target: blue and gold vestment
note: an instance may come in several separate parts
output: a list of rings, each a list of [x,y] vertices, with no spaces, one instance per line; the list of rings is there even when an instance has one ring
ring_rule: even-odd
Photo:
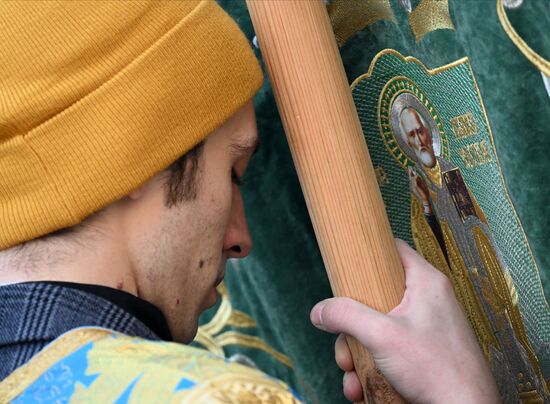
[[[15,371],[0,384],[0,402],[26,403],[31,402],[159,402],[200,403],[205,402],[272,403],[298,403],[298,399],[285,384],[252,368],[227,361],[204,350],[170,342],[152,341],[137,337],[132,337],[101,328],[86,327],[76,329],[64,334],[49,345],[26,364]]]

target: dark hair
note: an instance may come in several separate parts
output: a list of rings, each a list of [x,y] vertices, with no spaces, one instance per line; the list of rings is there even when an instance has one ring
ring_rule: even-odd
[[[201,142],[182,156],[167,168],[168,176],[165,185],[165,205],[170,208],[177,205],[182,202],[195,199],[197,195],[197,175],[200,157],[205,142]]]
[[[169,208],[176,206],[182,202],[195,199],[197,195],[197,175],[199,163],[199,159],[204,145],[204,141],[195,146],[195,147],[179,158],[166,169],[167,173],[167,178],[165,184],[165,205]],[[88,223],[99,216],[102,212],[101,210],[89,216],[82,222],[76,225],[60,229],[38,237],[33,240],[42,240],[51,239],[77,233],[86,227]],[[22,245],[28,244],[25,241]]]

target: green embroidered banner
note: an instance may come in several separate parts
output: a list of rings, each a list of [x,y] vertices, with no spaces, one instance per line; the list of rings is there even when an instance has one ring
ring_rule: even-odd
[[[544,349],[550,342],[550,313],[542,291],[536,265],[522,228],[508,196],[500,170],[486,113],[468,60],[464,59],[429,71],[418,59],[404,57],[394,50],[384,50],[374,58],[368,73],[357,78],[352,85],[354,98],[372,160],[379,177],[379,181],[394,234],[407,241],[450,278],[488,359],[502,394],[509,400],[517,401],[521,398],[514,391],[531,395],[537,384],[541,396],[546,393],[540,366],[549,367],[550,359]],[[526,382],[534,389],[526,389]]]

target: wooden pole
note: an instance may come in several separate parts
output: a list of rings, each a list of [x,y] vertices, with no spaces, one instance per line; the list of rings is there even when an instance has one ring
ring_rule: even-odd
[[[308,208],[333,292],[337,296],[347,296],[365,303],[378,310],[388,312],[401,301],[404,291],[404,275],[366,144],[323,0],[291,1],[246,0],[268,72]],[[356,340],[348,339],[365,394],[365,401],[378,403],[403,402],[400,397],[377,371],[369,354]]]

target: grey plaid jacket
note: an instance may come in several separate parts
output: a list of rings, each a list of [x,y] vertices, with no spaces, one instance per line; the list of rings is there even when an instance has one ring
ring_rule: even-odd
[[[62,334],[74,328],[85,326],[97,326],[106,328],[129,335],[155,340],[160,339],[150,328],[137,318],[120,307],[97,295],[80,290],[44,282],[34,282],[6,285],[0,287],[0,380],[2,380],[18,367],[24,364],[49,343]]]

